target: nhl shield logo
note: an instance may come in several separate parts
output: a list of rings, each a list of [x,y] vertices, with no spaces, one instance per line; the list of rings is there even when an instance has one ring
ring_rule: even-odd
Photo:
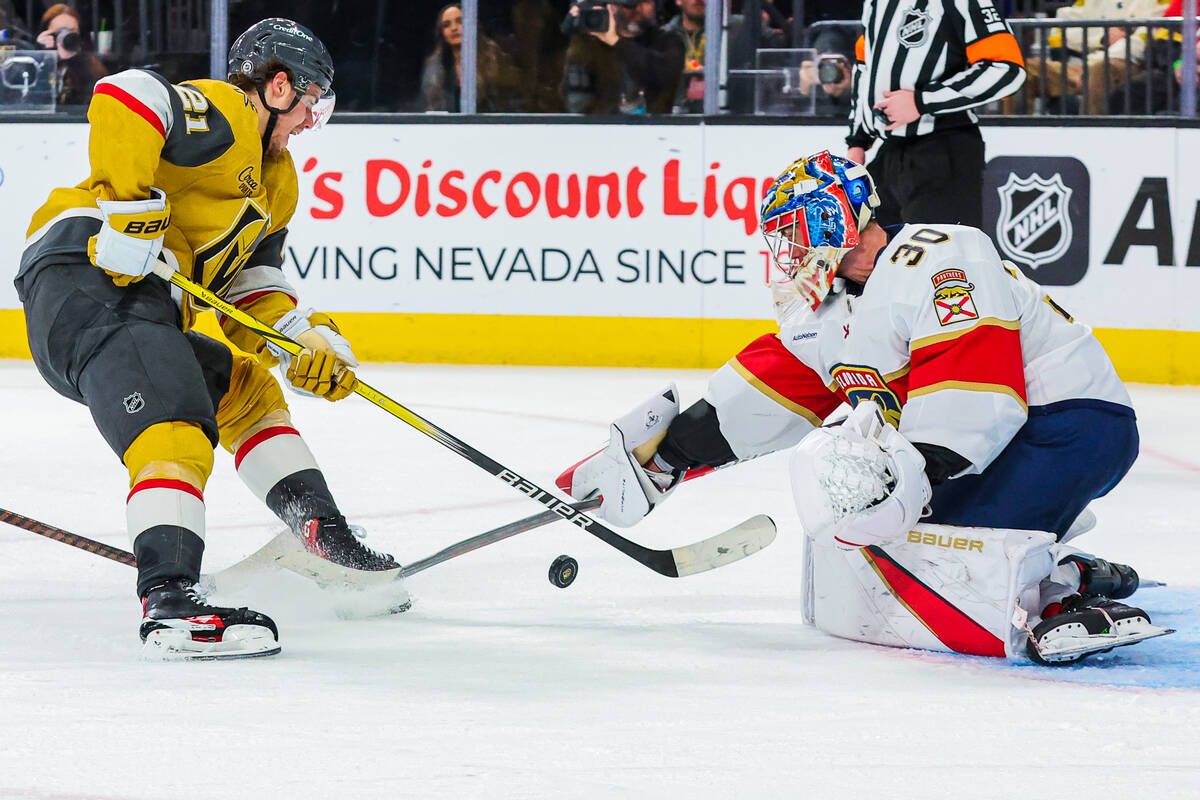
[[[914,5],[902,12],[897,32],[897,37],[900,44],[907,48],[919,47],[925,43],[928,37],[932,18],[930,14],[918,9]]]
[[[1027,178],[1020,178],[1014,173],[1010,173],[1006,182],[997,189],[1000,201],[1000,213],[997,222],[997,243],[1006,256],[1035,270],[1041,265],[1055,262],[1071,248],[1073,231],[1068,209],[1072,192],[1057,171],[1050,179],[1045,179],[1035,172]]]
[[[142,396],[139,392],[135,392],[123,398],[123,404],[125,409],[128,414],[134,414],[142,410],[145,406],[145,402]]]

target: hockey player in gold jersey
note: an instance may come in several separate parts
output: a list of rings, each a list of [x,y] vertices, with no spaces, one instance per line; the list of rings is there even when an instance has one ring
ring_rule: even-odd
[[[144,606],[140,634],[147,648],[185,657],[219,658],[278,653],[277,627],[261,612],[211,606],[195,592],[204,546],[204,490],[218,443],[233,455],[238,474],[253,492],[298,535],[310,551],[346,567],[373,570],[397,568],[393,559],[363,546],[342,517],[311,452],[293,426],[279,385],[269,371],[275,364],[293,389],[337,401],[354,392],[356,363],[349,343],[327,315],[302,308],[281,269],[284,239],[297,202],[297,176],[286,146],[290,137],[323,123],[333,109],[333,63],[324,45],[307,29],[287,19],[266,19],[247,30],[230,49],[228,81],[199,80],[173,85],[149,70],[128,70],[98,82],[88,111],[90,175],[75,187],[55,189],[33,217],[15,284],[25,308],[30,349],[41,374],[58,393],[88,405],[98,428],[130,473],[126,523],[138,564],[138,594]],[[231,320],[221,319],[222,330],[242,353],[190,329],[203,307],[149,273],[158,259],[291,337],[306,348],[294,358]]]

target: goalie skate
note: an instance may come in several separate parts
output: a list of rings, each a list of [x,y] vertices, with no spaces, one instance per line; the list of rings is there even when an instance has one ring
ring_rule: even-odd
[[[273,621],[264,614],[244,608],[230,608],[213,606],[203,601],[189,580],[176,579],[150,589],[143,601],[144,616],[139,630],[145,657],[163,660],[207,660],[241,658],[273,655],[280,652],[277,629]]]
[[[1044,620],[1032,629],[1026,651],[1035,662],[1043,665],[1060,666],[1077,663],[1085,657],[1172,633],[1175,630],[1153,625],[1146,611],[1102,597],[1082,599],[1076,596],[1069,599],[1060,612]]]

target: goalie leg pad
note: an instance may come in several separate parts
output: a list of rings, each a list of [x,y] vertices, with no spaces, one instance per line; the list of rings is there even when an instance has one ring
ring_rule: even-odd
[[[1013,625],[1014,608],[1040,608],[1040,584],[1053,568],[1052,535],[1044,532],[920,524],[899,541],[848,551],[829,543],[806,538],[804,564],[807,585],[803,611],[806,622],[839,637],[876,644],[1000,657],[1023,658],[1027,636],[1023,627]]]
[[[656,473],[654,477],[644,469],[635,453],[649,458],[680,411],[676,386],[671,384],[610,425],[610,440],[604,448],[563,472],[556,481],[557,486],[575,499],[584,499],[598,494],[605,499],[595,515],[608,522],[623,527],[634,525],[666,498],[679,482],[682,473]],[[664,487],[654,478],[666,478]]]

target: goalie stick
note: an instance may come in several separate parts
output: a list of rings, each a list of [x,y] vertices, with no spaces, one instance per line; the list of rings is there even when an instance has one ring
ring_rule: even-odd
[[[646,547],[624,537],[476,449],[360,380],[354,392],[511,486],[622,553],[664,576],[680,577],[715,568],[747,556],[769,545],[775,535],[774,522],[764,515],[756,516],[739,525],[696,543],[678,548],[659,550]],[[303,348],[293,340],[175,271],[163,261],[157,261],[154,270],[158,276],[228,317],[254,331],[294,356]]]
[[[267,565],[297,573],[324,587],[371,588],[399,581],[470,552],[563,519],[557,511],[547,511],[518,520],[457,542],[429,556],[392,570],[368,571],[344,567],[322,559],[305,550],[291,533],[283,531],[245,559],[215,574],[202,576],[199,587],[207,594],[235,590],[248,580],[257,565]],[[766,546],[775,536],[775,525],[763,514],[748,520],[730,531],[729,541],[739,537],[744,542],[740,549],[726,549],[724,544],[714,545],[709,541],[682,548],[676,548],[673,552],[685,575],[707,570],[739,559]],[[577,511],[588,511],[600,506],[602,499],[594,498],[571,505]]]

